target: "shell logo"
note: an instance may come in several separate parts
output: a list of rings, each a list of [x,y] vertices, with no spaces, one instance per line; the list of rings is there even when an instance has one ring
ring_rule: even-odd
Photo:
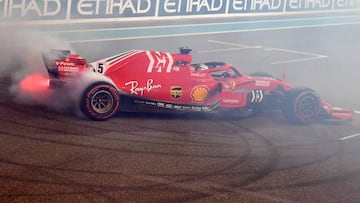
[[[209,93],[209,89],[207,87],[201,86],[197,86],[199,87],[195,87],[192,91],[191,95],[193,99],[193,101],[198,102],[204,102]]]

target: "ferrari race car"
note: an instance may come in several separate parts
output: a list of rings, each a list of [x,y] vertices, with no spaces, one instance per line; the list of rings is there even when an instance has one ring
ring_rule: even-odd
[[[300,124],[309,124],[320,119],[352,120],[353,114],[352,109],[344,109],[334,108],[329,104],[321,100],[318,94],[313,89],[293,87],[283,79],[278,79],[267,73],[255,73],[247,75],[243,74],[233,65],[221,62],[192,63],[191,49],[181,48],[179,53],[175,53],[141,50],[132,50],[122,53],[88,64],[86,60],[78,55],[66,50],[53,50],[43,55],[44,63],[48,71],[44,85],[38,85],[43,91],[60,87],[71,81],[76,80],[81,73],[93,74],[101,74],[106,80],[94,81],[83,88],[78,106],[89,119],[96,120],[105,120],[115,115],[118,110],[127,111],[169,111],[174,112],[178,111],[215,112],[236,114],[241,111],[256,112],[265,109],[277,109],[281,110],[286,119],[292,122]],[[29,76],[20,83],[20,87],[25,91],[29,91],[29,83],[40,83],[39,79]]]

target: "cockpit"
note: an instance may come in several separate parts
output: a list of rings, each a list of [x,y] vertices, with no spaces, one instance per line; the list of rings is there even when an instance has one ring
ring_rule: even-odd
[[[242,76],[242,75],[236,68],[232,66],[228,66],[226,63],[220,62],[208,62],[210,63],[206,63],[192,64],[192,65],[195,69],[195,71],[204,72],[208,72],[212,77],[217,79],[226,78],[238,78]]]

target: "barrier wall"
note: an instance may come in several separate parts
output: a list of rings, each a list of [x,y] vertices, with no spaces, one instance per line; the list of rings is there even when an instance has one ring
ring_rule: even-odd
[[[52,22],[68,22],[97,21],[101,20],[106,21],[116,21],[140,19],[140,20],[153,19],[161,19],[185,17],[222,16],[247,15],[282,14],[293,13],[298,12],[305,13],[343,11],[349,11],[360,8],[360,0],[0,0],[0,21],[24,21],[39,22],[43,21]]]

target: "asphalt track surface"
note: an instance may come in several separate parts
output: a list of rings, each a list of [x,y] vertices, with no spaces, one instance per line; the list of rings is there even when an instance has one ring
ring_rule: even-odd
[[[72,114],[53,111],[43,107],[16,104],[9,99],[9,80],[1,78],[0,121],[0,202],[360,202],[360,125],[358,116],[351,122],[316,123],[308,126],[290,125],[279,112],[266,112],[258,116],[239,119],[231,119],[201,114],[186,114],[176,115],[151,113],[121,113],[106,122],[95,122],[80,118]],[[312,87],[327,101],[336,105],[360,109],[360,97],[358,91],[358,81],[360,58],[359,24],[346,25],[288,28],[247,32],[212,33],[182,36],[165,36],[153,38],[123,39],[72,44],[76,50],[91,61],[130,49],[145,49],[175,51],[178,46],[192,46],[194,62],[209,61],[228,61],[245,73],[263,71],[279,76],[285,72],[288,81],[295,85]],[[102,26],[110,27],[124,26],[124,24],[110,23]],[[130,26],[150,26],[143,22],[137,22]],[[225,19],[229,22],[237,19]]]

